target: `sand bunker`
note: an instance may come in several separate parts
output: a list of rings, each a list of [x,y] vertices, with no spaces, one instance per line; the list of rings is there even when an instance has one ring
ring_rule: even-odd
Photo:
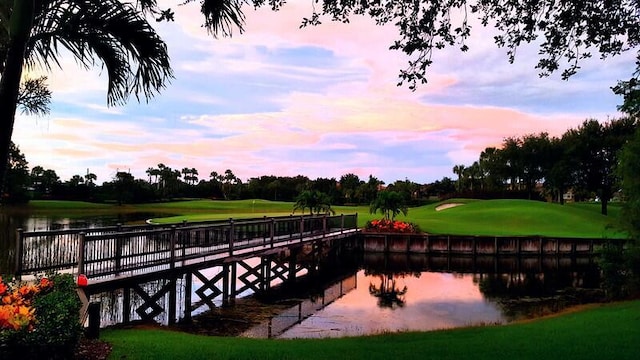
[[[435,210],[436,211],[446,210],[447,209],[463,205],[465,204],[459,203],[446,203],[448,204],[443,204],[436,207]]]

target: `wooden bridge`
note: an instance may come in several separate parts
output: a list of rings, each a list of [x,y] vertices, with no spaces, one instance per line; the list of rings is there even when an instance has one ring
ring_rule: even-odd
[[[294,283],[298,276],[318,271],[316,257],[343,240],[352,239],[359,231],[357,227],[357,214],[335,216],[317,215],[270,217],[172,225],[117,226],[83,229],[25,232],[18,230],[15,259],[15,276],[19,278],[53,271],[70,273],[88,278],[88,283],[79,293],[85,304],[84,317],[92,296],[101,292],[122,289],[122,321],[127,323],[136,312],[141,320],[149,320],[166,311],[169,325],[177,320],[176,305],[179,289],[184,287],[184,319],[190,319],[193,311],[204,305],[215,308],[213,299],[221,295],[225,303],[233,302],[237,295],[247,291],[258,293],[277,283]],[[194,280],[202,284],[194,292],[201,298],[197,305],[192,304],[191,297]],[[163,281],[163,286],[148,287],[144,284],[151,281]],[[157,303],[168,296],[169,308],[165,309]]]
[[[116,226],[92,228],[26,232],[18,229],[14,272],[17,278],[27,275],[55,271],[83,274],[97,282],[110,281],[114,278],[133,277],[148,273],[183,267],[199,267],[201,263],[214,262],[224,258],[256,256],[268,250],[303,243],[348,237],[357,232],[357,214],[332,216],[290,216],[257,218],[237,220],[231,219],[211,222],[189,223],[185,222],[180,225],[165,225]]]

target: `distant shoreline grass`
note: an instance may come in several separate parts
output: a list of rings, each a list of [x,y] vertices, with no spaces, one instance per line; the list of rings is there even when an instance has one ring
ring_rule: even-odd
[[[397,219],[417,224],[422,231],[434,234],[503,236],[545,236],[591,238],[625,238],[626,234],[618,229],[617,223],[620,215],[620,205],[611,203],[609,216],[600,215],[600,203],[579,203],[562,205],[537,201],[517,200],[495,200],[451,199],[446,201],[409,209],[408,216],[399,216]],[[39,213],[74,216],[81,216],[89,214],[125,213],[144,212],[157,214],[153,221],[157,223],[179,223],[185,221],[192,222],[233,218],[240,218],[270,216],[284,216],[292,214],[293,203],[254,199],[246,200],[217,200],[195,199],[193,200],[120,206],[109,204],[97,204],[85,202],[53,201],[33,201],[22,210]],[[358,226],[363,228],[367,221],[380,218],[381,214],[370,214],[368,206],[334,206],[335,214],[358,214]],[[464,204],[459,206],[440,211],[435,211],[439,205],[451,203]]]
[[[187,359],[191,360],[206,359],[267,359],[385,359],[471,359],[475,360],[518,359],[637,359],[637,341],[640,337],[640,300],[626,302],[594,306],[587,309],[527,322],[496,326],[474,327],[428,332],[393,333],[380,335],[331,339],[310,339],[280,340],[210,337],[167,330],[152,329],[104,330],[100,338],[114,345],[109,359]]]

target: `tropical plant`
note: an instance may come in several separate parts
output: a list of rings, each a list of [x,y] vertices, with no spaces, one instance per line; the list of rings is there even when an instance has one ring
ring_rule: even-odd
[[[407,215],[408,209],[405,198],[399,192],[385,190],[378,193],[377,197],[370,205],[370,213],[374,214],[380,211],[384,216],[386,220],[394,220],[397,215],[401,214]]]
[[[59,64],[59,50],[64,47],[79,63],[88,68],[96,64],[96,58],[104,67],[108,76],[107,102],[112,105],[126,102],[130,93],[148,98],[164,87],[172,73],[166,46],[145,18],[143,10],[149,8],[151,0],[138,2],[139,7],[129,2],[113,0],[52,0],[46,1],[23,0],[19,1],[3,1],[0,7],[0,17],[2,21],[0,28],[0,56],[2,75],[0,81],[0,165],[0,185],[4,184],[7,158],[15,120],[15,113],[20,94],[20,81],[24,67],[38,64],[46,69]]]
[[[301,210],[304,215],[305,209],[309,209],[310,214],[334,214],[335,212],[331,207],[330,201],[330,197],[326,194],[322,192],[315,190],[304,190],[296,197],[295,202],[293,209],[294,214],[297,210]]]
[[[303,215],[305,209],[309,209],[309,214],[335,214],[335,211],[331,207],[331,200],[328,195],[322,192],[315,190],[305,190],[296,196],[295,203],[293,206],[293,211],[294,213],[299,210],[302,210]]]

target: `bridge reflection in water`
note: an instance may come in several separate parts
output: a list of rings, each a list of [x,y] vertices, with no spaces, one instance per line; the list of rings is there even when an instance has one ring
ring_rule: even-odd
[[[498,324],[547,314],[578,303],[598,300],[599,271],[591,256],[574,257],[462,256],[438,256],[373,253],[355,253],[334,247],[314,256],[299,254],[296,262],[301,269],[294,283],[272,277],[266,283],[255,274],[255,269],[266,266],[262,258],[245,259],[243,266],[237,266],[236,283],[238,298],[252,297],[272,303],[276,298],[290,306],[258,325],[244,330],[243,337],[315,337],[348,336],[408,330],[429,330],[480,324]],[[127,294],[120,290],[93,295],[92,300],[101,302],[103,325],[147,319],[168,325],[167,310],[170,305],[169,293],[161,291],[167,284],[167,280],[156,280],[140,285],[141,290]],[[214,283],[210,281],[225,270],[221,266],[201,271],[205,281],[195,280],[190,284],[183,278],[177,280],[178,313],[182,322],[190,320],[185,314],[189,313],[196,319],[214,309],[224,315],[225,309],[234,303],[225,303],[224,295],[220,292],[222,277]],[[184,303],[192,304],[188,312],[184,307]],[[131,299],[127,305],[124,300],[125,295]],[[313,265],[307,261],[314,257]]]

